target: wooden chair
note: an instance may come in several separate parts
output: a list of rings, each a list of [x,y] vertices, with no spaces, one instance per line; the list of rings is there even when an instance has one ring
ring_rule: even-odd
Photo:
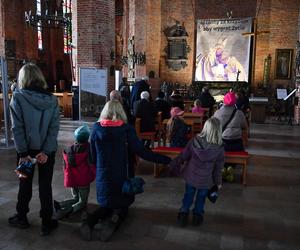
[[[151,142],[151,144],[150,144],[153,149],[154,146],[155,137],[156,135],[156,131],[146,132],[141,132],[140,125],[141,127],[141,118],[136,118],[135,121],[135,127],[137,135],[141,140],[150,140]]]

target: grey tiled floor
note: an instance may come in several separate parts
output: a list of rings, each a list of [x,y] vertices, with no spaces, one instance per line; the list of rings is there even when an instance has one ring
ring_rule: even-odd
[[[109,243],[102,243],[97,241],[87,242],[81,240],[79,236],[80,214],[73,215],[60,223],[59,228],[51,235],[47,237],[39,237],[40,221],[38,214],[40,206],[38,198],[37,181],[35,180],[33,196],[30,206],[31,210],[28,216],[31,224],[30,228],[26,230],[21,230],[9,227],[7,223],[7,218],[14,213],[18,186],[17,178],[13,172],[15,161],[15,150],[0,150],[0,249],[97,249],[187,249],[250,249],[300,249],[300,159],[300,126],[252,124],[250,134],[248,151],[251,155],[249,166],[248,187],[243,187],[239,182],[239,169],[236,170],[236,183],[224,183],[220,197],[216,204],[206,203],[205,223],[199,227],[189,225],[185,228],[176,227],[176,214],[181,202],[185,182],[178,178],[165,177],[154,179],[152,175],[153,170],[151,164],[142,161],[137,171],[146,180],[145,193],[136,197],[136,201],[131,208],[128,217]],[[60,199],[69,196],[69,191],[63,188],[62,157],[58,152],[56,159],[55,171],[53,181],[53,194],[55,199]],[[59,152],[67,145],[73,142],[72,130],[80,123],[63,120],[59,137]],[[95,205],[95,187],[93,183],[89,203]]]

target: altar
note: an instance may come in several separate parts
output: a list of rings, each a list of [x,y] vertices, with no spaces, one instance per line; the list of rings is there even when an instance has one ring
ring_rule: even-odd
[[[249,100],[251,111],[251,122],[258,123],[263,123],[265,122],[266,114],[266,109],[268,102],[268,98],[266,97],[251,97],[253,98],[249,98]]]

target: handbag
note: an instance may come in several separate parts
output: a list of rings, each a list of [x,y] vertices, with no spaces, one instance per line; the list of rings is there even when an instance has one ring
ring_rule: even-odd
[[[217,200],[219,195],[218,192],[218,187],[219,186],[215,185],[213,186],[209,189],[209,190],[207,194],[207,198],[208,198],[210,202],[215,203]]]
[[[126,148],[125,152],[126,158],[127,178],[124,182],[122,186],[122,193],[129,195],[133,195],[143,193],[144,191],[144,187],[143,187],[145,183],[144,179],[140,177],[135,177],[129,178],[128,158],[128,143],[126,140]]]

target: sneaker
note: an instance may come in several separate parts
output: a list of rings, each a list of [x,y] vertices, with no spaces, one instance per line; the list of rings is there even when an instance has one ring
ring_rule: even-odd
[[[192,223],[194,226],[197,226],[202,224],[203,222],[203,216],[200,214],[193,214]]]
[[[183,212],[179,212],[177,218],[177,224],[181,227],[185,227],[187,224],[188,218],[188,214]]]
[[[54,230],[58,227],[58,221],[56,220],[50,219],[52,220],[50,220],[46,222],[42,222],[41,230],[40,235],[42,236],[46,236],[48,235]]]
[[[14,215],[8,219],[8,221],[11,226],[19,228],[24,229],[28,228],[30,225],[28,221],[27,216],[22,217],[17,214]]]
[[[92,238],[92,228],[89,226],[87,218],[88,216],[87,212],[83,211],[85,212],[82,212],[81,218],[82,222],[80,228],[80,230],[81,238],[86,241],[90,241]]]

